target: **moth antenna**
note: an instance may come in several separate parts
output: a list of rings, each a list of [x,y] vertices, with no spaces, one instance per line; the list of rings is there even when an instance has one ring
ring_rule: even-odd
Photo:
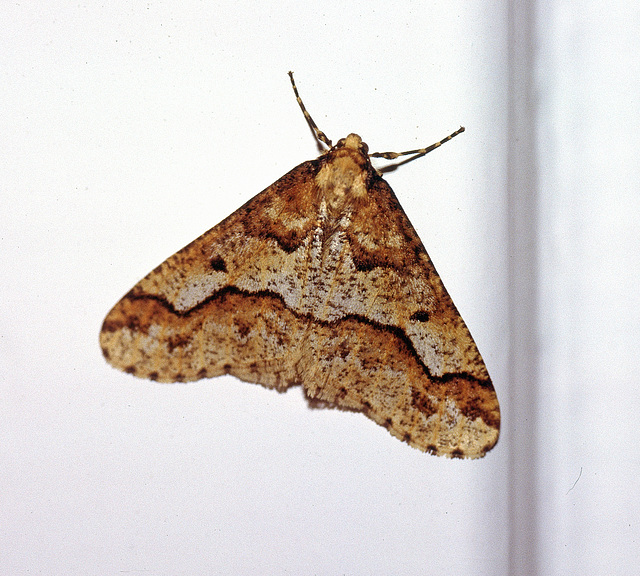
[[[403,152],[378,152],[370,154],[369,156],[391,160],[395,159],[401,156],[412,155],[416,155],[415,158],[422,156],[430,152],[439,147],[446,142],[447,142],[459,134],[465,131],[465,127],[460,127],[460,128],[445,138],[425,148],[412,150]]]
[[[297,101],[309,126],[312,130],[317,140],[325,144],[331,148],[332,144],[331,140],[320,130],[306,109],[299,95],[293,76],[293,72],[289,71],[288,74],[290,78],[294,93]]]

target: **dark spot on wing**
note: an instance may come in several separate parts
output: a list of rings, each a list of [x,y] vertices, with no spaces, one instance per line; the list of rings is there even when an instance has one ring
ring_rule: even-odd
[[[211,268],[216,271],[227,272],[227,269],[225,261],[219,256],[214,256],[210,261]]]
[[[410,320],[416,322],[426,322],[429,320],[429,316],[427,312],[425,311],[418,311],[411,315]]]

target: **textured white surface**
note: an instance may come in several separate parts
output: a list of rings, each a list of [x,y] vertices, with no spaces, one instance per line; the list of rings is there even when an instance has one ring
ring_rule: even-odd
[[[418,3],[349,5],[328,2],[322,5],[185,1],[98,5],[54,1],[39,9],[10,3],[1,7],[2,119],[2,261],[3,275],[0,323],[2,353],[0,563],[2,573],[114,574],[137,571],[153,574],[499,574],[506,561],[506,453],[500,446],[480,462],[457,462],[425,455],[401,443],[361,415],[309,409],[297,389],[282,395],[226,377],[186,386],[141,382],[106,365],[99,350],[98,333],[107,310],[144,274],[302,161],[319,153],[292,94],[287,71],[293,70],[304,101],[317,123],[334,141],[356,131],[375,150],[399,150],[431,144],[465,123],[467,132],[439,150],[386,176],[411,218],[486,359],[502,398],[506,397],[502,350],[491,341],[504,331],[502,243],[493,237],[500,214],[500,178],[485,159],[502,147],[500,63],[495,60],[498,30],[486,28],[499,11],[487,3],[477,12],[464,3],[423,6]]]
[[[0,300],[0,571],[7,574],[114,574],[138,571],[150,574],[506,574],[512,557],[508,509],[510,429],[510,399],[522,384],[508,381],[507,260],[506,223],[507,101],[507,16],[505,3],[413,2],[350,4],[199,2],[89,5],[58,1],[37,7],[5,2],[0,9],[1,131]],[[385,176],[403,204],[482,352],[499,395],[505,426],[500,444],[482,461],[451,461],[421,454],[360,415],[308,409],[298,390],[282,395],[228,378],[187,385],[145,383],[111,369],[101,358],[97,337],[103,317],[119,297],[152,268],[299,163],[318,154],[292,94],[286,72],[291,69],[313,119],[334,141],[355,131],[375,150],[399,150],[431,144],[463,123],[468,130],[446,146]],[[637,389],[638,293],[638,131],[638,10],[633,3],[589,2],[583,11],[563,2],[543,2],[539,12],[540,200],[540,394],[536,490],[525,497],[537,506],[537,564],[541,574],[636,574],[639,535]]]

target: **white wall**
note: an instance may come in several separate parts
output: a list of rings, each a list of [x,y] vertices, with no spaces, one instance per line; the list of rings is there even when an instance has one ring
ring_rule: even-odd
[[[294,3],[190,2],[180,3],[49,3],[38,9],[14,2],[0,7],[1,130],[0,297],[0,572],[10,574],[116,574],[134,570],[158,574],[568,574],[635,573],[638,540],[636,390],[638,322],[638,169],[631,156],[638,148],[638,8],[610,3],[511,5],[496,2]],[[425,455],[401,444],[361,415],[308,409],[298,389],[283,395],[228,378],[172,387],[140,381],[112,369],[102,360],[97,339],[103,317],[116,300],[153,267],[297,164],[318,153],[292,95],[286,72],[291,69],[315,122],[334,140],[355,130],[375,150],[400,150],[430,144],[463,124],[468,130],[446,146],[387,175],[477,342],[494,380],[504,414],[500,444],[481,461],[452,461]]]
[[[640,167],[636,157],[640,146],[640,93],[637,80],[640,76],[640,6],[632,2],[541,2],[538,8],[539,57],[536,69],[539,109],[537,152],[539,164],[540,265],[539,368],[539,449],[538,494],[541,571],[548,573],[606,574],[636,574],[640,540],[639,468],[637,415],[640,404],[637,348],[640,341],[640,257]],[[573,491],[566,493],[582,471]]]

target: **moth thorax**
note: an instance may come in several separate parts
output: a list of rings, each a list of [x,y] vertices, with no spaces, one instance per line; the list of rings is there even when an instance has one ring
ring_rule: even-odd
[[[360,152],[347,147],[336,150],[330,151],[325,164],[322,166],[315,179],[322,195],[326,201],[332,213],[341,212],[347,207],[359,203],[367,197],[367,171],[362,163],[368,161]]]

